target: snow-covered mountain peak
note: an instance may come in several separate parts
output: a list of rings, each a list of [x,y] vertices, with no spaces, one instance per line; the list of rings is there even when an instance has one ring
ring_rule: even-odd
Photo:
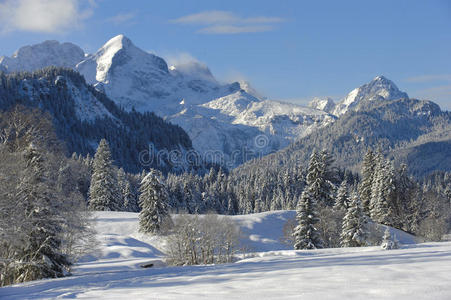
[[[335,107],[335,103],[332,98],[328,97],[321,98],[319,97],[314,97],[313,100],[308,103],[308,107],[319,110],[327,112],[331,112],[334,108]]]
[[[111,48],[117,48],[115,49],[126,48],[132,46],[133,46],[133,44],[131,40],[124,35],[122,34],[120,34],[112,38],[108,41],[105,44],[102,48],[106,48],[104,49]]]
[[[84,51],[79,47],[71,43],[60,43],[57,41],[49,40],[38,44],[25,46],[16,51],[11,57],[0,57],[0,69],[4,69],[8,72],[28,71],[32,71],[50,66],[54,66],[72,68],[85,57]]]
[[[97,82],[109,83],[113,74],[115,69],[120,68],[130,69],[137,73],[152,73],[156,72],[167,73],[169,72],[167,64],[162,58],[146,52],[135,46],[130,39],[121,34],[114,37],[108,41],[94,54],[88,57],[77,65],[77,70],[84,75],[87,81],[93,84]]]
[[[333,111],[333,115],[339,116],[347,112],[351,108],[355,107],[359,103],[362,101],[376,101],[391,100],[403,98],[408,98],[408,95],[404,92],[400,91],[396,85],[392,81],[381,75],[376,77],[370,82],[359,87],[353,90],[342,100],[338,103]]]

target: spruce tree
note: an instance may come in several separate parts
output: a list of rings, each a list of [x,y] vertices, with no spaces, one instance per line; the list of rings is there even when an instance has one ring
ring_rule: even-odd
[[[296,220],[298,224],[295,228],[293,233],[294,241],[294,250],[309,249],[315,249],[323,247],[323,243],[320,236],[319,231],[315,228],[315,224],[319,223],[319,219],[317,215],[317,209],[315,200],[310,193],[308,187],[302,194],[297,206],[296,213]]]
[[[373,180],[370,210],[370,215],[373,220],[379,223],[387,225],[393,225],[393,221],[394,219],[392,206],[394,201],[395,194],[394,193],[395,189],[394,182],[394,170],[392,164],[385,161],[382,157],[377,159],[377,163]]]
[[[19,205],[23,206],[25,215],[25,219],[20,222],[22,227],[19,232],[25,232],[26,237],[25,246],[20,254],[20,263],[18,266],[17,274],[22,274],[17,278],[17,282],[27,281],[39,278],[50,277],[58,277],[63,276],[65,268],[70,264],[66,257],[61,253],[62,240],[61,239],[63,219],[60,214],[58,203],[55,192],[51,186],[54,185],[48,173],[45,160],[34,145],[32,143],[25,151],[24,157],[26,162],[26,167],[23,174],[23,178],[17,189],[18,191],[17,197]]]
[[[367,216],[370,216],[371,192],[372,193],[373,178],[375,169],[375,157],[372,151],[368,150],[364,157],[362,165],[362,180],[359,186],[359,191],[360,197],[364,211]]]
[[[125,205],[126,200],[128,202],[125,197],[125,196],[128,180],[125,172],[122,167],[117,170],[117,181],[120,194],[120,202],[119,200],[120,208],[121,210],[125,210],[126,204]]]
[[[347,209],[349,205],[348,186],[346,180],[343,180],[337,192],[337,197],[336,195],[335,203],[334,207],[337,209]]]
[[[309,189],[310,196],[314,198],[318,203],[323,203],[327,200],[323,198],[324,194],[325,194],[323,190],[324,186],[324,179],[323,174],[324,176],[323,168],[320,157],[314,149],[310,157],[309,165],[307,171],[306,181],[307,187],[306,185],[305,189]]]
[[[170,218],[167,205],[168,201],[169,201],[166,187],[161,178],[161,173],[153,169],[151,169],[149,173],[145,176],[141,182],[140,189],[139,204],[141,208],[141,211],[139,215],[139,230],[145,233],[158,234],[162,228],[163,223],[170,222]]]
[[[321,194],[322,202],[328,206],[334,206],[334,196],[336,189],[335,182],[337,182],[336,171],[333,167],[334,160],[331,154],[329,154],[327,150],[322,150],[319,156],[320,164],[321,170],[320,168],[322,179],[322,189],[321,187],[322,196]]]
[[[105,139],[102,139],[99,144],[93,163],[93,171],[89,193],[90,198],[89,207],[92,210],[109,211],[120,210],[121,204],[121,195],[118,186],[115,170],[112,163],[111,154],[108,143]]]
[[[359,247],[367,245],[367,222],[358,194],[354,192],[351,196],[351,200],[343,221],[342,226],[342,232],[340,238],[342,247]]]

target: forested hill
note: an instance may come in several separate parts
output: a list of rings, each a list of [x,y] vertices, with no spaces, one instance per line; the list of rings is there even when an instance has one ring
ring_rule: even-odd
[[[260,159],[254,160],[238,168],[240,173],[252,172],[255,168],[285,169],[295,165],[307,165],[309,157],[313,149],[326,149],[336,159],[337,166],[355,171],[359,171],[359,165],[368,149],[380,149],[388,158],[394,158],[397,164],[407,163],[412,174],[418,177],[422,177],[434,170],[451,171],[451,160],[444,158],[451,153],[451,113],[442,111],[438,105],[430,101],[411,99],[402,99],[386,101],[364,101],[353,110],[346,113],[339,118],[334,123],[315,131],[308,136],[299,140],[283,150]]]
[[[151,112],[139,113],[134,110],[127,112],[119,107],[106,96],[87,84],[82,76],[73,70],[60,68],[50,67],[30,73],[26,72],[6,74],[0,72],[0,109],[4,111],[11,109],[18,104],[28,107],[38,108],[50,114],[58,137],[66,143],[68,154],[75,152],[83,155],[94,154],[99,141],[103,138],[107,139],[111,147],[113,157],[117,165],[130,172],[138,172],[145,168],[151,167],[159,169],[165,172],[175,170],[167,157],[163,157],[162,162],[157,164],[156,159],[152,160],[147,159],[144,165],[140,161],[140,153],[148,150],[150,143],[157,150],[176,150],[182,152],[192,149],[192,144],[190,139],[183,129],[176,125],[170,124]],[[178,162],[176,167],[190,169],[189,165],[183,165]]]

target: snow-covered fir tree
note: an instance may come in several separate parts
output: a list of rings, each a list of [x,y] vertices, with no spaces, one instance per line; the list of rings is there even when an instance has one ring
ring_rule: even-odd
[[[373,181],[375,166],[375,157],[372,151],[368,150],[364,157],[362,165],[362,171],[361,169],[362,178],[361,182],[359,186],[359,191],[360,197],[364,211],[366,215],[370,216],[370,211],[371,197]]]
[[[18,203],[23,206],[25,214],[25,219],[21,221],[20,227],[18,231],[25,234],[26,238],[25,245],[20,254],[20,262],[17,266],[17,274],[21,274],[16,280],[16,282],[22,282],[39,278],[63,276],[65,270],[70,264],[66,257],[61,252],[61,235],[63,231],[62,226],[64,221],[59,212],[59,200],[54,198],[55,194],[51,187],[49,174],[45,166],[45,162],[38,149],[31,143],[24,154],[26,165],[21,182],[17,188],[17,195]]]
[[[119,203],[121,204],[120,210],[125,210],[125,201],[126,203],[125,194],[126,191],[125,191],[127,184],[128,180],[125,172],[122,167],[117,170],[117,174],[116,176],[119,190],[121,199],[120,199]]]
[[[293,235],[294,239],[294,250],[309,249],[315,249],[323,247],[323,242],[321,239],[319,231],[317,230],[315,226],[319,221],[316,202],[310,193],[308,188],[302,194],[300,199],[298,202],[296,212],[296,220],[298,225],[294,229]]]
[[[329,154],[325,151],[322,151],[319,155],[315,149],[311,155],[307,172],[306,181],[307,186],[309,187],[311,196],[319,203],[317,204],[323,204],[328,206],[332,206],[334,202],[333,200],[334,194],[334,186],[331,180],[332,175],[331,166],[332,160]]]
[[[338,189],[335,201],[334,207],[337,209],[347,209],[349,205],[348,185],[346,180],[343,180]]]
[[[328,206],[334,206],[334,197],[336,189],[335,183],[337,179],[336,176],[336,171],[333,166],[334,160],[331,154],[323,148],[319,155],[322,178],[322,182],[323,186],[321,190],[323,191],[322,198],[324,203]]]
[[[93,171],[89,193],[89,208],[92,210],[109,210],[113,211],[118,210],[123,206],[121,202],[122,198],[118,185],[116,174],[111,157],[109,146],[106,140],[102,139],[99,144],[93,163]]]
[[[160,172],[151,168],[149,173],[142,179],[140,187],[139,206],[140,204],[141,210],[139,217],[139,230],[146,233],[157,234],[162,229],[162,225],[166,222],[170,222],[170,216],[168,210],[167,204],[169,200],[168,194]]]
[[[124,201],[124,207],[126,211],[136,212],[139,211],[139,207],[136,198],[135,194],[133,193],[131,185],[129,181],[126,181],[125,186],[122,192],[123,197]]]
[[[298,225],[295,228],[293,233],[294,239],[294,247],[296,250],[303,249],[311,249],[322,248],[323,244],[319,232],[314,226],[319,222],[317,207],[318,200],[325,200],[322,198],[324,194],[322,190],[324,181],[323,174],[321,167],[321,161],[316,151],[313,151],[309,163],[307,177],[307,184],[298,202],[296,210],[296,220]]]
[[[395,187],[394,182],[395,176],[393,167],[391,163],[384,160],[381,154],[378,154],[379,156],[376,161],[376,165],[374,173],[371,197],[370,211],[370,215],[373,220],[379,223],[387,225],[393,225],[393,211],[392,207],[394,200],[394,196]]]
[[[342,232],[340,238],[342,247],[359,247],[367,245],[367,238],[368,234],[367,230],[367,219],[365,215],[359,198],[357,193],[353,192],[351,195],[350,203],[345,215],[343,219],[342,228]]]

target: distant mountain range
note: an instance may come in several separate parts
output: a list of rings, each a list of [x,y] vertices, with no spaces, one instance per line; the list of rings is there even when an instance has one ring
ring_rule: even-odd
[[[308,155],[309,149],[321,147],[335,149],[340,164],[355,168],[362,154],[367,148],[379,146],[389,147],[392,154],[409,161],[413,154],[421,157],[421,143],[417,140],[444,139],[437,126],[448,126],[448,115],[432,102],[410,99],[406,93],[399,90],[393,82],[382,76],[378,76],[368,83],[354,89],[344,98],[336,103],[330,98],[314,98],[307,107],[265,99],[246,82],[221,83],[216,80],[206,65],[196,61],[170,67],[163,58],[139,49],[126,36],[118,35],[110,40],[94,54],[87,54],[78,46],[68,43],[61,44],[55,41],[47,41],[41,44],[21,48],[11,57],[0,57],[0,70],[6,72],[29,71],[52,65],[71,68],[83,75],[87,83],[92,85],[98,91],[104,93],[120,107],[126,111],[153,112],[167,121],[179,125],[188,133],[194,148],[208,160],[218,162],[216,154],[221,152],[224,165],[235,167],[250,159],[272,153],[289,146],[278,154],[284,157],[291,151]],[[78,108],[84,111],[79,117],[89,120],[104,116],[108,113],[100,107],[86,103]]]
[[[93,85],[98,90],[103,92],[119,106],[129,111],[133,109],[142,112],[151,111],[171,122],[180,125],[189,135],[195,148],[208,159],[210,154],[221,152],[225,163],[229,166],[233,167],[251,158],[273,152],[286,146],[291,142],[313,131],[334,121],[335,117],[323,111],[302,107],[297,105],[266,100],[255,91],[246,83],[235,82],[230,84],[222,84],[217,81],[206,66],[200,63],[194,62],[169,67],[164,59],[139,49],[126,36],[120,35],[111,39],[95,53],[91,55],[85,55],[79,47],[69,43],[60,44],[54,41],[48,41],[38,45],[22,47],[11,57],[0,58],[0,64],[7,72],[28,71],[50,65],[70,67],[82,74],[88,83]]]

